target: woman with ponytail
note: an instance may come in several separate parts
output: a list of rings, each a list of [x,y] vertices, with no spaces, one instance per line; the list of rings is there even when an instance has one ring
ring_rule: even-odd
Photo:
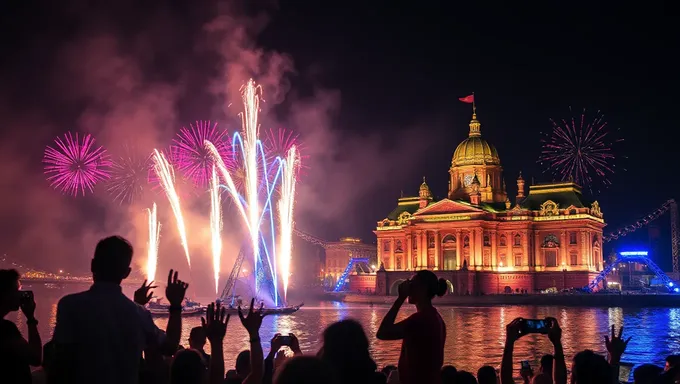
[[[440,371],[443,364],[444,347],[446,336],[446,328],[441,316],[431,303],[434,296],[443,296],[447,290],[447,282],[443,279],[438,279],[434,273],[428,270],[421,270],[416,273],[413,278],[405,281],[399,285],[399,296],[380,324],[376,337],[381,340],[403,340],[398,365],[400,384],[440,383]],[[400,308],[406,300],[416,306],[417,312],[400,322],[395,324],[396,317]]]

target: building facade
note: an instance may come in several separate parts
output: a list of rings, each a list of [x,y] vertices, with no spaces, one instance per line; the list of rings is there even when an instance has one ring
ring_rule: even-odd
[[[597,201],[589,202],[582,196],[581,187],[572,182],[530,185],[527,192],[521,173],[517,179],[518,194],[512,202],[507,194],[499,155],[495,147],[481,137],[481,123],[473,113],[468,137],[455,149],[449,173],[449,189],[446,198],[436,201],[424,179],[417,196],[399,198],[395,209],[379,222],[374,232],[377,238],[377,252],[380,268],[376,281],[376,292],[388,294],[395,291],[396,284],[420,269],[429,269],[449,281],[450,293],[459,294],[516,292],[526,290],[530,292],[552,288],[560,289],[585,286],[603,267],[602,243],[603,215]]]
[[[324,273],[324,285],[329,286],[334,286],[345,271],[351,258],[364,258],[369,259],[368,262],[357,264],[358,271],[352,271],[354,274],[359,273],[363,275],[369,275],[376,270],[375,260],[369,261],[375,254],[375,245],[363,244],[359,238],[345,237],[336,242],[330,242],[325,245],[325,253],[326,255]],[[364,279],[356,279],[354,283],[356,289],[367,289],[365,282],[360,284],[357,282]]]

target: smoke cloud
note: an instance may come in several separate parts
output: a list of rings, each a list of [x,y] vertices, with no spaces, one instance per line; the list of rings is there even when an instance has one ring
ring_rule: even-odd
[[[256,40],[277,12],[270,6],[254,14],[230,1],[186,2],[186,12],[162,7],[147,9],[132,1],[116,2],[105,9],[87,9],[77,0],[54,9],[50,20],[66,19],[73,28],[46,22],[44,30],[16,26],[10,34],[26,40],[0,68],[0,79],[6,86],[0,95],[0,111],[6,124],[0,136],[0,178],[2,182],[0,252],[27,265],[52,270],[64,268],[75,273],[87,273],[95,243],[104,236],[118,234],[128,237],[136,247],[136,262],[143,266],[147,232],[145,210],[156,200],[162,225],[158,278],[170,267],[189,273],[174,225],[174,218],[163,194],[148,190],[142,198],[129,205],[115,203],[100,184],[94,194],[77,198],[63,195],[49,187],[42,173],[41,157],[45,146],[67,131],[89,132],[115,156],[125,146],[140,156],[148,156],[153,148],[167,149],[178,129],[196,120],[216,120],[232,132],[239,127],[237,113],[241,111],[240,88],[251,76],[264,88],[263,130],[280,126],[300,132],[308,161],[298,192],[296,219],[301,228],[318,230],[320,236],[335,237],[358,234],[356,228],[370,228],[381,216],[367,224],[360,213],[383,185],[403,185],[419,165],[416,155],[432,145],[418,126],[402,127],[388,138],[365,132],[358,134],[336,126],[335,119],[342,112],[340,90],[328,89],[300,75],[290,55],[261,47]],[[210,291],[209,231],[209,198],[200,191],[191,191],[182,185],[194,279],[204,281],[201,290]],[[244,236],[239,217],[226,215],[223,274],[228,274]],[[293,78],[316,90],[305,98],[294,91]],[[273,111],[284,103],[285,109]]]

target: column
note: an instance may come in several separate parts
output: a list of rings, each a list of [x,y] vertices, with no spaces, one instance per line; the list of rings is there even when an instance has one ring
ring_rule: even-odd
[[[462,247],[463,240],[462,236],[462,232],[459,228],[456,232],[456,268],[458,271],[461,267],[463,262],[462,261],[463,256]]]
[[[405,264],[407,270],[412,270],[413,266],[412,265],[412,235],[407,233],[405,241],[406,251],[404,254],[406,255],[406,259],[404,263],[404,266]]]
[[[475,260],[475,251],[476,247],[475,238],[475,231],[474,229],[470,229],[468,236],[469,236],[469,246],[468,255],[469,253],[468,267],[470,270],[474,270]]]
[[[395,240],[392,236],[392,238],[390,238],[390,253],[389,255],[390,259],[390,270],[395,270]]]
[[[427,231],[422,231],[419,236],[419,248],[418,257],[420,269],[426,269],[427,267]]]
[[[537,266],[545,267],[545,261],[541,251],[541,247],[540,234],[538,230],[535,230],[533,234],[534,238],[533,237],[534,243],[535,252],[534,255],[534,265]]]
[[[498,270],[498,265],[497,242],[497,234],[495,230],[491,230],[493,231],[490,231],[491,241],[491,265],[492,269]]]
[[[528,230],[524,232],[519,233],[522,239],[523,251],[523,266],[527,266],[527,270],[532,270],[532,265],[531,261],[532,259],[529,254],[529,236],[531,236],[531,232]]]
[[[567,242],[566,231],[561,231],[560,240],[560,257],[561,261],[558,266],[562,269],[567,265],[568,265],[567,260]]]
[[[383,239],[384,238],[378,237],[377,242],[377,252],[376,263],[377,261],[378,265],[376,265],[376,271],[379,267],[381,262],[382,264],[383,260],[383,249],[382,245]]]
[[[506,232],[506,261],[504,267],[510,267],[510,266],[514,267],[515,263],[513,252],[514,234],[511,232]]]
[[[440,260],[441,256],[441,243],[440,234],[439,230],[435,230],[434,233],[435,246],[434,253],[435,251],[434,264],[434,270],[439,270],[441,264]]]
[[[481,269],[483,265],[482,259],[483,247],[483,230],[481,229],[476,229],[475,243],[475,258],[476,262],[475,263],[476,269]]]
[[[580,243],[580,247],[579,264],[584,265],[588,268],[588,263],[587,254],[585,249],[586,243],[586,234],[583,230],[579,233],[581,234]]]

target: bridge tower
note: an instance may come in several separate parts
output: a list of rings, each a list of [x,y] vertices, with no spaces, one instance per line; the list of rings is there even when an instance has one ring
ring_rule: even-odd
[[[679,254],[679,244],[680,240],[678,237],[678,209],[676,201],[673,198],[670,202],[671,230],[672,248],[672,256],[673,276],[676,280],[680,277]]]

